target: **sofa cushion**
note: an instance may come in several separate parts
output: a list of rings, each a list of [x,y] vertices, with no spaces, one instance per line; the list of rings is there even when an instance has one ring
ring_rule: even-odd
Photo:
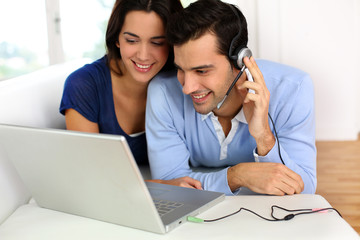
[[[6,123],[11,124],[45,128],[65,128],[65,122],[64,118],[59,112],[59,107],[63,89],[64,82],[67,76],[76,69],[82,66],[90,60],[88,58],[79,60],[68,62],[51,66],[29,74],[0,82],[0,112],[2,113],[0,117],[0,123]]]

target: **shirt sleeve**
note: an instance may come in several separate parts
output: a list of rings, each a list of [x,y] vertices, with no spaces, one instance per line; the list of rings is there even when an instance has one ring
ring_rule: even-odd
[[[98,122],[98,118],[99,106],[98,96],[95,82],[90,73],[85,70],[85,67],[83,67],[70,74],[66,80],[64,86],[63,94],[62,99],[60,105],[60,113],[64,115],[66,109],[72,108],[78,112],[90,121],[94,122]]]
[[[179,93],[182,95],[181,90],[165,90],[167,86],[162,85],[156,78],[150,83],[148,90],[148,94],[146,114],[146,134],[148,146],[148,154],[152,177],[155,179],[162,179],[167,180],[187,176],[191,177],[200,181],[204,190],[222,192],[228,195],[235,195],[228,186],[227,175],[228,168],[224,168],[218,171],[208,172],[196,172],[191,169],[189,163],[190,154],[186,145],[186,141],[183,130],[185,122],[181,119],[183,115],[181,111],[185,110],[180,106],[183,102],[182,96],[175,96]]]
[[[255,161],[262,162],[276,162],[281,163],[280,154],[286,166],[301,176],[304,183],[304,189],[303,193],[311,194],[315,193],[317,183],[316,176],[316,157],[315,134],[314,98],[312,81],[310,77],[306,75],[301,83],[296,94],[294,95],[292,100],[280,111],[271,113],[274,120],[279,142],[277,140],[274,146],[266,156],[259,156],[254,152]],[[272,129],[273,127],[270,121],[269,122]]]

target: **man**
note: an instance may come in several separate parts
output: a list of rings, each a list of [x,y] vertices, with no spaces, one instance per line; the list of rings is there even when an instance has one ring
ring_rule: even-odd
[[[163,74],[152,80],[149,87],[146,114],[146,126],[149,156],[151,171],[154,178],[167,179],[188,176],[200,181],[203,189],[222,192],[228,195],[236,194],[244,187],[258,193],[278,195],[305,193],[314,193],[316,188],[316,160],[313,86],[310,77],[301,71],[291,67],[263,60],[255,61],[253,57],[243,57],[243,61],[253,77],[253,82],[249,81],[247,74],[242,74],[221,107],[216,107],[223,99],[236,76],[240,71],[230,56],[237,48],[247,47],[247,25],[244,15],[235,7],[217,0],[199,0],[172,18],[169,23],[167,37],[169,43],[174,45],[175,63],[178,69],[176,78],[174,73]]]

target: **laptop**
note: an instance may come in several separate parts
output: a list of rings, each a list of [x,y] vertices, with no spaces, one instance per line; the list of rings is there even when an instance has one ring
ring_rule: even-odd
[[[50,209],[116,224],[157,233],[165,233],[186,222],[187,216],[194,216],[210,208],[224,199],[224,193],[199,190],[149,182],[145,182],[134,159],[125,137],[117,135],[87,133],[55,129],[44,129],[0,124],[0,151],[4,152],[14,165],[23,181],[39,206]]]

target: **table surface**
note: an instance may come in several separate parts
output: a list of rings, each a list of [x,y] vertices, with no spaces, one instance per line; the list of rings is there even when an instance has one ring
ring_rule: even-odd
[[[246,239],[298,239],[360,239],[359,235],[355,232],[353,228],[335,212],[319,213],[307,215],[300,215],[288,221],[268,222],[248,212],[241,212],[228,218],[213,223],[195,223],[187,222],[167,234],[162,235],[143,231],[72,215],[41,208],[34,203],[30,203],[22,206],[0,226],[0,240],[19,239],[88,239],[169,239],[173,240],[180,239]],[[280,197],[276,196],[247,195],[239,196],[227,196],[225,200],[198,216],[205,219],[211,219],[220,217],[236,211],[242,207],[248,208],[265,217],[270,217],[272,204],[290,209],[311,208],[326,208],[331,206],[321,195],[300,194]],[[275,215],[279,217],[287,215],[279,210]]]

